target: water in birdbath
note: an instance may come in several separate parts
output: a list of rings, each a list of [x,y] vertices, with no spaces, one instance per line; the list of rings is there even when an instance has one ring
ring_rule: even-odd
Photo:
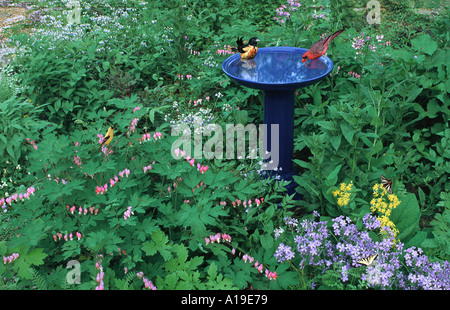
[[[302,56],[306,49],[287,47],[272,47],[268,48],[260,48],[255,58],[248,60],[241,60],[240,57],[230,57],[224,64],[224,71],[232,78],[249,87],[260,89],[272,88],[274,90],[279,90],[279,88],[289,88],[294,89],[306,86],[324,77],[331,71],[333,64],[329,58],[325,57],[302,63]]]

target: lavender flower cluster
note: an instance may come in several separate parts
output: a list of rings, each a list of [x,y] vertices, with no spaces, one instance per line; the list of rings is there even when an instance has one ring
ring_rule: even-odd
[[[299,223],[295,219],[285,218],[286,229],[280,228],[275,229],[275,239],[283,239],[274,255],[279,263],[289,261],[301,269],[311,266],[323,273],[332,268],[340,270],[341,274],[341,281],[345,283],[349,280],[350,270],[362,266],[357,261],[378,253],[376,260],[371,264],[363,269],[362,273],[350,273],[361,275],[361,279],[367,286],[384,289],[388,287],[396,289],[430,289],[434,290],[443,289],[450,290],[450,265],[449,261],[439,262],[431,262],[421,249],[413,247],[404,250],[404,244],[396,240],[389,227],[381,227],[380,221],[373,215],[369,213],[362,218],[362,229],[358,229],[358,225],[352,222],[350,218],[342,216],[332,219],[331,223],[319,220],[319,214],[314,211],[314,219],[305,219]],[[373,240],[369,231],[385,230],[387,236],[378,240]],[[289,229],[294,232],[293,240],[285,232]]]
[[[28,19],[30,20],[32,24],[36,24],[41,22],[43,19],[43,18],[41,10],[36,10],[38,11],[34,11],[28,15]]]
[[[9,0],[0,0],[0,7],[7,7],[11,5],[11,1]]]

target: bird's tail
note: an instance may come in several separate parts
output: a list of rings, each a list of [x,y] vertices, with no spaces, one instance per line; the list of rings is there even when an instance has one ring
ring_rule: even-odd
[[[228,47],[227,50],[230,51],[237,53],[242,53],[243,51],[242,52],[241,47],[246,43],[243,41],[243,37],[239,38],[239,36],[236,41],[236,43],[237,47]]]
[[[338,31],[337,31],[329,36],[327,38],[325,42],[325,44],[328,44],[332,40],[339,35],[344,31],[345,31],[345,28],[342,29]]]
[[[236,43],[238,47],[243,45],[246,43],[243,41],[243,37],[239,38],[236,40]]]

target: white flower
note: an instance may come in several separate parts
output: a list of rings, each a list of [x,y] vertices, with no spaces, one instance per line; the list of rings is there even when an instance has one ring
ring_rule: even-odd
[[[284,229],[280,227],[280,228],[274,230],[275,235],[275,239],[277,239],[283,232],[284,234]]]

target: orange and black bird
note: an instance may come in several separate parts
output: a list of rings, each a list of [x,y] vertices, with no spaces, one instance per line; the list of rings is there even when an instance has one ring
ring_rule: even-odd
[[[326,53],[328,49],[328,45],[334,38],[342,33],[345,29],[346,28],[344,28],[312,44],[308,51],[305,52],[302,57],[302,61],[303,63],[309,60],[317,59],[318,58],[322,56]]]
[[[257,37],[251,37],[247,45],[243,40],[242,41],[243,37],[237,39],[236,44],[237,42],[237,48],[232,48],[231,50],[235,52],[239,52],[241,56],[241,59],[252,59],[256,56],[258,48],[256,43],[260,41]]]

